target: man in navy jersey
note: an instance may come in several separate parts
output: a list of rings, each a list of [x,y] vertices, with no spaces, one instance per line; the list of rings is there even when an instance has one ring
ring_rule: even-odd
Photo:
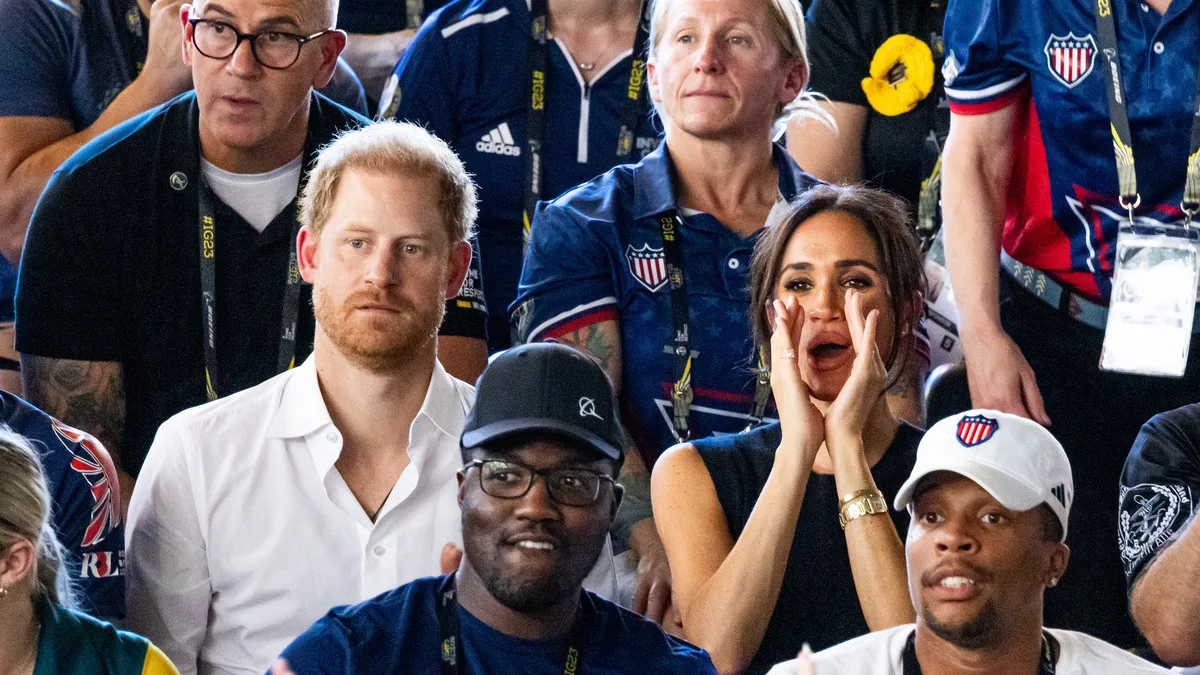
[[[564,345],[540,343],[517,347],[496,358],[483,373],[461,439],[465,465],[458,473],[464,552],[457,574],[420,579],[356,606],[335,608],[287,648],[274,672],[317,673],[384,672],[445,673],[642,673],[715,674],[710,658],[700,649],[664,634],[655,624],[581,588],[582,581],[596,561],[621,500],[622,488],[615,482],[625,451],[614,392],[602,368],[590,357]]]
[[[431,15],[403,56],[381,97],[380,116],[419,123],[450,143],[479,183],[480,207],[478,238],[484,290],[489,314],[488,339],[492,351],[510,345],[509,307],[515,298],[522,267],[524,232],[533,216],[532,199],[549,200],[621,163],[637,161],[657,145],[658,137],[644,88],[644,53],[633,54],[638,35],[639,0],[543,0],[542,22],[548,22],[544,65],[534,99],[531,93],[532,18],[539,5],[521,0],[457,0]],[[619,128],[630,113],[632,135],[618,153]],[[531,107],[537,100],[543,131],[530,134]],[[540,146],[536,159],[529,154],[533,145]],[[459,301],[478,301],[464,295]]]
[[[0,422],[27,439],[39,455],[53,501],[51,523],[66,554],[65,566],[80,610],[99,618],[118,619],[125,615],[125,555],[124,526],[120,509],[120,491],[115,468],[107,451],[93,436],[63,424],[14,395],[0,390]]]
[[[944,78],[953,118],[944,158],[943,200],[949,268],[962,316],[961,326],[973,405],[1018,414],[1048,425],[1070,455],[1078,481],[1077,522],[1068,544],[1088,565],[1075,567],[1047,597],[1047,624],[1085,631],[1127,648],[1139,640],[1127,613],[1120,561],[1115,551],[1117,483],[1126,453],[1142,423],[1156,413],[1194,401],[1200,386],[1200,340],[1191,336],[1191,357],[1182,379],[1102,372],[1098,367],[1107,324],[1119,226],[1128,220],[1140,225],[1179,222],[1195,110],[1200,46],[1200,8],[1194,0],[1050,0],[1039,2],[951,0],[946,11]],[[1129,180],[1120,181],[1114,147],[1117,134],[1129,135],[1121,156],[1136,157],[1136,195],[1128,194]],[[1127,114],[1129,134],[1119,133],[1121,112]],[[1120,89],[1114,99],[1109,87],[1119,76]]]

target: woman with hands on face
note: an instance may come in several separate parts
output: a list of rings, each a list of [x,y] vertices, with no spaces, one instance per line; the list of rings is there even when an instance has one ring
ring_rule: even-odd
[[[906,517],[890,517],[886,504],[910,473],[922,431],[896,420],[887,406],[888,374],[900,372],[914,353],[913,329],[922,307],[923,277],[920,253],[908,228],[903,203],[885,193],[862,187],[817,186],[800,196],[756,244],[751,272],[752,320],[756,340],[770,355],[772,389],[781,422],[736,435],[711,438],[677,445],[661,457],[652,474],[653,510],[673,573],[674,596],[688,640],[708,650],[719,672],[765,673],[773,663],[793,657],[806,641],[818,650],[864,633],[913,621],[901,537],[907,527]]]

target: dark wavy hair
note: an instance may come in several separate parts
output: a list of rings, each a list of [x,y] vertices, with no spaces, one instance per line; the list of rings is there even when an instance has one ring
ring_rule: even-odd
[[[885,365],[893,375],[902,371],[913,350],[914,329],[923,312],[923,301],[926,291],[923,258],[908,222],[908,208],[902,200],[883,191],[859,185],[840,186],[820,184],[799,195],[765,232],[756,244],[751,263],[751,323],[756,344],[764,349],[769,359],[772,328],[765,305],[774,298],[781,271],[783,254],[794,233],[808,220],[822,213],[839,212],[850,216],[860,223],[874,243],[882,274],[886,280],[890,307],[895,318],[890,344],[890,355]]]

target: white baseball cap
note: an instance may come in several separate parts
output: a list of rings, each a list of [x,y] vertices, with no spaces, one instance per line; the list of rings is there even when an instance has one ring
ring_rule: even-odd
[[[911,507],[913,492],[921,479],[934,472],[949,471],[969,478],[983,488],[1006,508],[1015,511],[1028,511],[1045,502],[1060,520],[1065,541],[1070,507],[1073,500],[1073,483],[1070,463],[1062,446],[1047,429],[1028,419],[993,410],[975,409],[943,419],[929,429],[920,442],[913,471],[895,497],[894,508],[901,510]]]

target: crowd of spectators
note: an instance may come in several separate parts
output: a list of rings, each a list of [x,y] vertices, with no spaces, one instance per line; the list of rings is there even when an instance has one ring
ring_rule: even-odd
[[[1200,533],[1194,519],[1200,484],[1200,236],[1191,221],[1200,208],[1200,5],[1190,0],[241,0],[0,0],[0,462],[0,674],[549,673],[1139,675],[1200,666]]]

